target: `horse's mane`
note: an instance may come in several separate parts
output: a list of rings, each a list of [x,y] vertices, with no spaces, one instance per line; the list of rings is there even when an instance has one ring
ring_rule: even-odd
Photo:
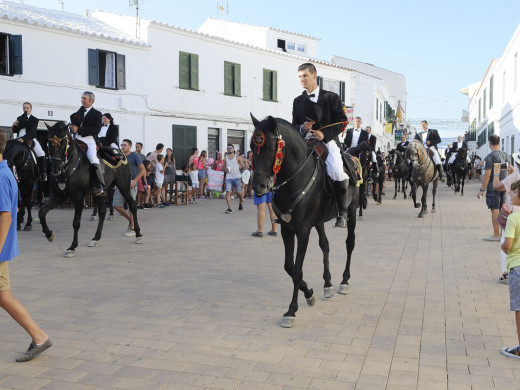
[[[289,122],[281,118],[268,117],[265,119],[273,118],[278,129],[284,138],[287,136],[291,138],[291,143],[294,139],[294,142],[299,143],[298,147],[306,147],[307,145],[303,137],[295,127]],[[275,129],[271,129],[272,131]]]

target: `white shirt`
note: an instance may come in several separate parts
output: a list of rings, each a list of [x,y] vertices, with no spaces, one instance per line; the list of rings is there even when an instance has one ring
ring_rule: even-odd
[[[359,139],[361,132],[361,128],[354,128],[353,131],[353,135],[352,140],[351,147],[357,147],[358,145]]]
[[[462,148],[463,144],[463,142],[457,142],[457,148],[460,149]]]
[[[312,102],[317,103],[319,96],[319,85],[315,90],[310,93],[310,94],[308,92],[308,95],[313,94],[316,95],[313,97],[309,97],[309,98]]]
[[[426,131],[423,131],[422,136],[422,141],[425,146],[427,146],[426,141],[427,143],[427,140],[428,130],[424,130]]]
[[[163,166],[159,163],[157,163],[155,170],[155,179],[157,183],[163,183],[164,181],[164,174],[160,172],[163,170]]]
[[[99,134],[98,135],[99,138],[106,137],[107,131],[109,126],[107,125],[103,125],[100,130]]]

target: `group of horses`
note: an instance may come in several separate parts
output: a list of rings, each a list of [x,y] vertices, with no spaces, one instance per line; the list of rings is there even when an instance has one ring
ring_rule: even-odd
[[[68,199],[73,202],[75,210],[73,221],[74,234],[72,243],[65,253],[65,257],[71,257],[75,256],[78,243],[78,235],[85,199],[93,190],[95,183],[91,174],[91,168],[85,152],[85,145],[77,141],[67,125],[63,122],[58,122],[51,127],[47,126],[48,132],[45,144],[48,157],[48,183],[40,182],[36,160],[30,146],[15,140],[8,141],[3,156],[13,172],[18,183],[20,198],[17,225],[20,230],[27,210],[27,219],[24,231],[32,230],[32,198],[34,186],[38,181],[38,189],[48,187],[49,199],[47,203],[40,207],[38,214],[43,232],[48,240],[52,242],[55,238],[55,233],[49,229],[46,218],[48,212]],[[113,189],[117,187],[126,201],[133,216],[136,236],[136,243],[142,243],[142,236],[137,218],[137,205],[130,193],[129,185],[131,178],[130,168],[123,154],[122,161],[118,166],[108,164],[102,159],[102,168],[108,193],[113,193]],[[101,237],[106,211],[105,197],[94,197],[95,209],[99,214],[97,230],[88,246],[97,246]]]

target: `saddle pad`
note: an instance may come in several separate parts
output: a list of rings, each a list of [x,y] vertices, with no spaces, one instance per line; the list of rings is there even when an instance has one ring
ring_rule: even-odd
[[[349,177],[350,182],[358,187],[363,183],[362,174],[362,167],[360,162],[358,158],[351,155],[347,153],[342,153],[344,164],[345,170]]]
[[[103,160],[105,164],[112,168],[116,168],[123,164],[127,164],[127,159],[123,152],[119,149],[117,149],[110,147],[101,147],[100,149],[98,144],[98,157]]]

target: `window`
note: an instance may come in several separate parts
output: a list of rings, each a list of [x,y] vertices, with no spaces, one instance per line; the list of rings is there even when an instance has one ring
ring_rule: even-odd
[[[502,87],[502,102],[505,103],[506,87],[506,73],[504,70],[503,74]]]
[[[198,77],[198,55],[184,52],[179,52],[179,88],[184,89],[198,90],[199,86]]]
[[[376,120],[379,120],[379,101],[377,97],[376,100]]]
[[[486,118],[487,114],[487,103],[486,105],[487,99],[487,89],[484,89],[483,96],[483,118]]]
[[[383,118],[382,114],[383,110],[382,102],[380,102],[380,106],[379,110],[380,114],[380,122],[383,123]]]
[[[225,61],[224,66],[224,94],[231,96],[241,96],[241,68],[240,64],[233,63]]]
[[[0,33],[0,75],[15,75],[23,73],[22,62],[22,35],[12,35]]]
[[[489,108],[492,109],[493,107],[493,103],[494,85],[494,76],[493,74],[490,78],[489,87]]]
[[[277,102],[277,71],[269,70],[267,69],[263,69],[263,101],[272,101]]]
[[[305,51],[305,45],[303,44],[298,44],[297,47],[297,51],[303,53],[305,53],[306,49]]]
[[[89,85],[93,85],[97,87],[115,89],[126,89],[125,60],[125,56],[114,52],[110,52],[96,49],[88,49]]]
[[[488,127],[487,136],[488,139],[489,137],[490,136],[494,134],[494,122],[491,122]]]
[[[479,99],[478,115],[478,121],[480,124],[481,120],[481,99]]]
[[[296,46],[294,42],[287,42],[286,46],[287,50],[291,50],[294,51],[296,50]]]
[[[518,53],[515,53],[514,60],[513,69],[514,73],[514,77],[513,90],[516,91],[517,87],[517,78],[518,60],[517,62],[518,57]]]
[[[345,103],[345,82],[343,81],[324,78],[318,75],[317,80],[317,84],[324,89],[330,91],[334,92],[339,95],[341,100],[344,105]]]

